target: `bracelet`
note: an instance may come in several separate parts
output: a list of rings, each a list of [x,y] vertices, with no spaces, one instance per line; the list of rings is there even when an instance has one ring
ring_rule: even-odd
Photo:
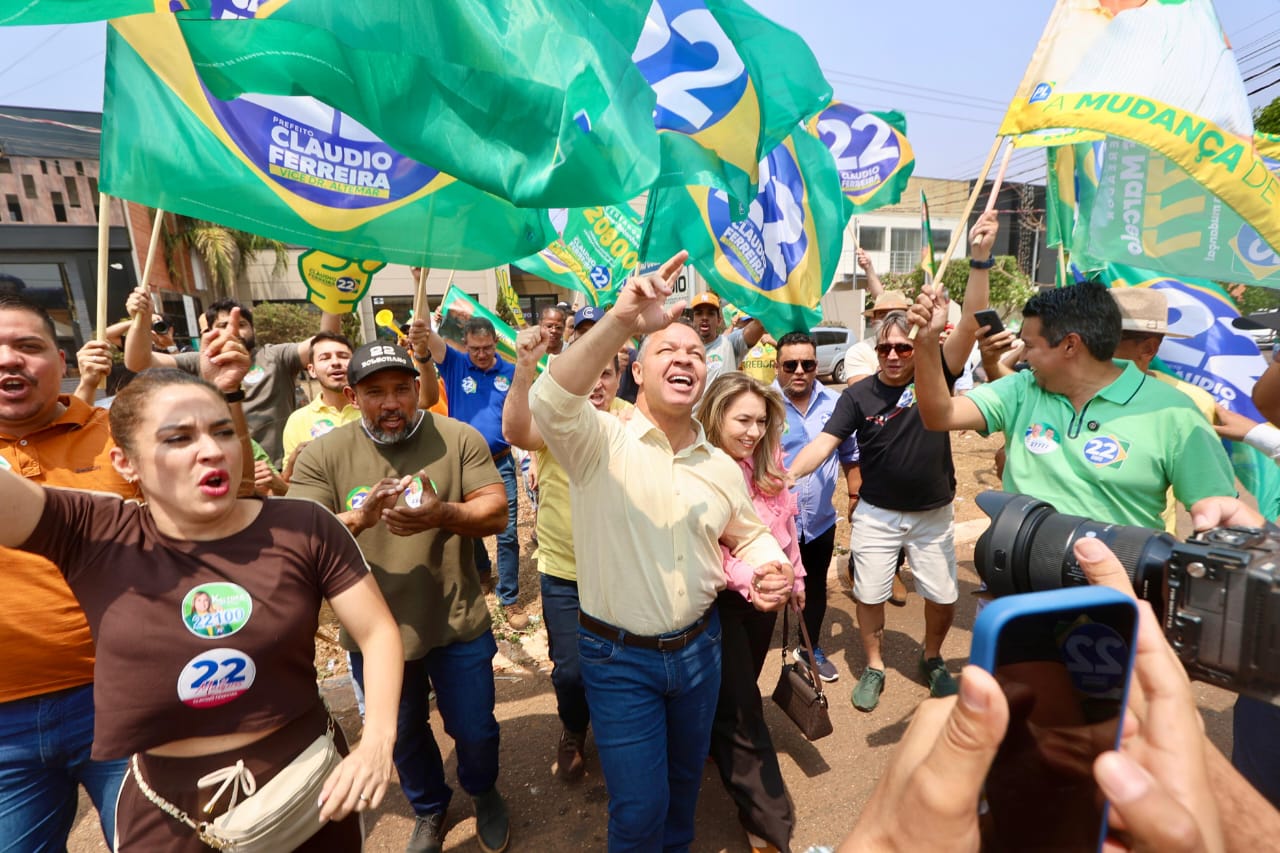
[[[426,357],[422,358],[415,354],[412,357],[414,361],[423,364],[427,364],[432,363],[433,359],[429,352]]]
[[[995,258],[994,254],[984,261],[979,261],[972,258],[969,259],[969,265],[971,269],[990,270],[995,264]]]
[[[229,404],[242,402],[245,398],[246,394],[243,388],[237,388],[236,390],[224,393],[224,400]]]

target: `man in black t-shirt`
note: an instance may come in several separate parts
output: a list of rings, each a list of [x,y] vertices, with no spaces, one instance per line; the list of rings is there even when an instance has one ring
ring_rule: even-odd
[[[884,621],[884,602],[890,598],[899,549],[907,550],[917,590],[925,600],[925,635],[920,670],[934,697],[954,694],[958,688],[942,657],[942,644],[951,625],[958,596],[952,504],[955,494],[955,475],[948,434],[926,431],[916,405],[914,381],[914,345],[906,312],[893,312],[885,318],[877,333],[876,348],[879,371],[845,389],[823,431],[794,459],[789,473],[797,479],[812,471],[849,436],[856,434],[860,450],[863,481],[852,523],[850,547],[854,565],[854,589],[860,633],[869,663],[853,692],[853,705],[864,712],[875,709],[884,686],[885,670],[881,649]],[[970,232],[971,269],[961,318],[943,346],[943,362],[949,387],[953,387],[973,346],[977,325],[974,314],[987,306],[992,245],[998,229],[994,213],[984,214]]]

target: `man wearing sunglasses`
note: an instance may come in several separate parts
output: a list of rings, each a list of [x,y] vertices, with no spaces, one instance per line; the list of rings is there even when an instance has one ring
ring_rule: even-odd
[[[884,688],[886,670],[881,652],[885,602],[890,599],[899,550],[905,548],[919,594],[925,599],[925,635],[919,669],[934,698],[954,694],[958,689],[942,658],[942,644],[951,625],[958,596],[952,503],[955,496],[955,476],[948,434],[926,431],[917,406],[914,381],[915,349],[906,312],[897,311],[886,316],[876,334],[877,374],[844,389],[822,433],[797,455],[789,470],[796,479],[813,472],[846,438],[856,434],[860,453],[862,482],[858,504],[853,517],[850,549],[854,565],[854,591],[860,634],[869,662],[852,695],[854,707],[868,712],[874,709]],[[941,349],[947,389],[953,387],[974,344],[977,323],[974,314],[987,306],[992,250],[998,226],[994,211],[983,215],[970,231],[970,271],[961,318]]]
[[[801,559],[806,572],[806,596],[803,613],[806,628],[814,645],[814,665],[823,681],[831,682],[839,679],[838,670],[827,658],[820,645],[820,631],[826,612],[826,581],[835,541],[836,515],[833,502],[839,472],[843,469],[850,495],[857,495],[861,480],[858,474],[858,445],[851,435],[839,445],[837,452],[828,455],[813,473],[798,480],[794,488],[799,507],[797,522]],[[816,346],[805,332],[792,332],[782,337],[777,344],[777,377],[773,385],[782,393],[787,421],[782,442],[785,463],[789,466],[804,447],[820,434],[832,415],[839,395],[816,381],[817,371]],[[803,662],[807,653],[798,647],[794,654]]]

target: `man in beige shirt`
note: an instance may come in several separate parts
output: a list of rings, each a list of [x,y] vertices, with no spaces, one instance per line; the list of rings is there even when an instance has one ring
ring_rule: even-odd
[[[596,742],[610,795],[609,850],[687,850],[693,838],[694,814],[720,681],[720,629],[713,603],[725,583],[720,543],[757,568],[753,603],[763,611],[784,607],[794,578],[782,550],[754,512],[740,469],[727,455],[710,445],[691,412],[702,393],[706,375],[705,351],[696,331],[675,321],[684,304],[663,307],[685,253],[679,254],[654,275],[631,279],[591,334],[575,342],[532,387],[530,406],[544,441],[569,474],[580,601],[579,656]],[[633,369],[640,390],[634,415],[625,424],[591,407],[587,394],[629,336],[647,334]]]

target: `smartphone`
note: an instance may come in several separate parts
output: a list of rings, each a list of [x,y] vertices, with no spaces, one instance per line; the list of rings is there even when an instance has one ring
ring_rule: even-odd
[[[979,328],[986,326],[990,327],[988,336],[1004,331],[1004,326],[997,311],[993,309],[986,309],[975,312],[975,317]]]
[[[999,853],[1032,849],[1062,853],[1097,853],[1106,836],[1107,803],[1091,772],[1098,754],[1118,747],[1135,649],[1138,617],[1134,600],[1104,587],[1080,587],[1002,597],[985,606],[975,622],[970,661],[996,676],[1010,704],[1010,723],[985,782],[979,817],[983,852]]]

